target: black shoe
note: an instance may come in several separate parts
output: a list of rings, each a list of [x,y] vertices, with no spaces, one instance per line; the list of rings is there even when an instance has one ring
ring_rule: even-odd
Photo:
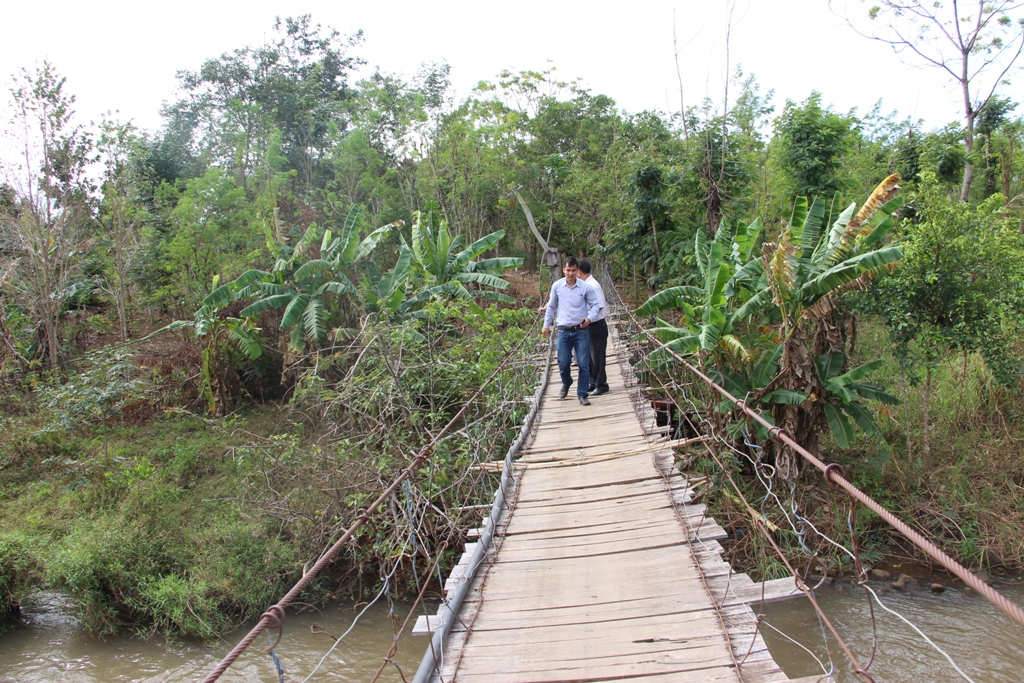
[[[599,388],[589,393],[592,396],[597,396],[608,393],[611,389],[605,388],[603,389]]]
[[[596,390],[596,385],[590,385],[588,389],[588,395],[594,395]]]
[[[565,399],[568,393],[569,387],[563,386],[562,386],[559,392],[559,399]]]
[[[589,399],[585,396],[580,396],[579,399],[580,404],[584,406],[588,406],[592,404],[590,403]]]

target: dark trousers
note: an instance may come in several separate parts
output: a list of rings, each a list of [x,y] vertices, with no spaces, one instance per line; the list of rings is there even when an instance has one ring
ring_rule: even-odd
[[[573,382],[571,371],[572,350],[575,350],[579,372],[579,382],[577,388],[577,395],[584,398],[588,395],[590,371],[590,336],[586,328],[574,331],[558,330],[557,353],[560,374],[563,387],[569,388]]]
[[[592,323],[588,326],[590,342],[590,391],[597,389],[603,391],[609,391],[606,372],[606,351],[608,336],[607,320],[603,319]]]

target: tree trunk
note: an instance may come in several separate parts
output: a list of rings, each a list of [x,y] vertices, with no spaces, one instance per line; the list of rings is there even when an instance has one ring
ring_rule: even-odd
[[[930,407],[932,374],[931,366],[927,366],[924,393],[924,450],[923,463],[926,473],[930,468],[931,462],[930,439]]]
[[[971,107],[966,83],[964,86],[965,106],[966,115],[965,120],[967,125],[964,139],[966,164],[965,165],[963,183],[960,196],[960,202],[967,202],[969,197],[970,190],[974,175],[974,167],[971,161],[971,155],[973,151],[973,145],[974,123],[976,114]]]
[[[991,152],[991,133],[985,133],[985,179],[986,185],[985,194],[986,198],[992,196],[996,192],[995,169]]]
[[[797,329],[786,343],[780,366],[782,374],[781,388],[821,396],[824,392],[819,386],[811,352],[805,330]],[[779,406],[775,415],[776,423],[787,431],[796,441],[813,454],[820,452],[820,435],[817,427],[820,422],[822,409],[817,403],[812,403],[809,407],[794,405]],[[800,476],[801,456],[787,446],[779,446],[776,461],[777,475],[780,481],[793,482]]]
[[[1011,181],[1013,173],[1012,162],[1013,164],[1013,147],[1009,136],[1007,136],[1006,144],[1000,151],[1000,159],[1001,163],[1000,168],[1002,183],[1002,191],[1008,202],[1011,197]]]

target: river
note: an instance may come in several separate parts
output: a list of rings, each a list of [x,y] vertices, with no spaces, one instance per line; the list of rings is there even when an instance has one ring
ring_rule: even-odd
[[[23,683],[92,683],[115,681],[146,683],[200,680],[245,632],[240,630],[221,644],[209,646],[125,637],[98,639],[83,632],[59,594],[39,593],[26,607],[23,625],[0,637],[0,681]],[[881,596],[883,603],[915,624],[952,658],[975,683],[1019,683],[1024,680],[1024,629],[1011,622],[981,597],[953,589],[937,595],[923,588],[906,592],[890,591]],[[851,675],[834,640],[826,647],[814,611],[804,599],[766,605],[764,635],[777,662],[793,678],[823,673],[816,657],[828,668],[830,650],[844,683],[862,680]],[[963,680],[946,660],[907,625],[875,605],[879,648],[870,671],[876,681],[927,683]],[[369,608],[310,681],[368,682],[379,668],[394,638],[388,605],[382,603]],[[336,604],[321,610],[289,615],[278,651],[290,683],[302,682],[335,641],[351,624],[356,613],[351,604]],[[869,657],[872,635],[864,592],[844,581],[818,591],[820,604],[863,664]],[[234,683],[278,680],[271,658],[262,650],[267,646],[262,637],[221,680]],[[406,635],[401,640],[395,662],[411,679],[427,644],[427,638]],[[1001,588],[1010,599],[1024,605],[1024,585]],[[402,680],[396,668],[388,666],[379,680],[394,683]],[[401,622],[407,606],[395,605],[395,617]],[[806,647],[807,651],[789,641],[774,629]]]

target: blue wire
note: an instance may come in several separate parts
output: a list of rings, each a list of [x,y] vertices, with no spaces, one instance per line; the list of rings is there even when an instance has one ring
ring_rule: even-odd
[[[274,649],[270,649],[269,653],[272,659],[278,674],[279,683],[285,683],[285,679],[283,666]],[[268,644],[272,646],[273,642],[269,631],[267,630]]]

